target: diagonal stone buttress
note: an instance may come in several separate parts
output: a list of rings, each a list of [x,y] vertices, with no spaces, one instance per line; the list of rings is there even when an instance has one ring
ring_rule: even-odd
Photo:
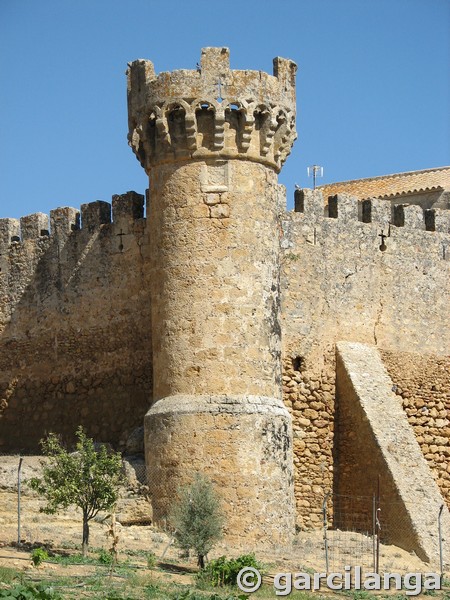
[[[438,564],[439,556],[438,513],[443,504],[442,527],[444,543],[444,562],[450,561],[450,515],[436,482],[419,446],[400,401],[392,390],[393,385],[377,349],[358,343],[341,342],[337,344],[336,386],[337,400],[336,463],[336,494],[367,498],[377,491],[378,477],[380,482],[380,506],[381,540],[414,552],[424,561]],[[351,525],[345,518],[335,525],[344,529]]]

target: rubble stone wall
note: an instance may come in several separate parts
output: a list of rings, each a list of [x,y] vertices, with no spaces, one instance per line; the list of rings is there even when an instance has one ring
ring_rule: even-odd
[[[409,422],[415,432],[416,438],[431,469],[448,506],[450,507],[450,365],[450,358],[429,356],[407,353],[394,353],[382,350],[383,361],[395,386],[394,390],[401,400]]]
[[[379,494],[379,518],[381,522],[380,540],[414,552],[424,561],[436,564],[439,558],[439,542],[437,538],[436,522],[443,503],[443,499],[403,409],[400,399],[393,391],[394,387],[377,349],[372,346],[350,342],[339,342],[337,346],[337,389],[336,434],[335,452],[338,462],[335,477],[335,493],[339,494],[337,501],[337,512],[334,525],[340,529],[352,528],[357,514],[360,523],[366,515],[365,531],[371,531],[373,522],[372,497]],[[446,507],[442,512],[443,539],[447,541],[450,528],[450,513]],[[353,496],[352,511],[347,508],[349,496]],[[444,554],[448,551],[448,543],[444,541]]]
[[[450,454],[448,419],[449,402],[448,361],[450,342],[446,324],[449,292],[449,225],[446,211],[433,210],[434,229],[427,229],[426,214],[415,207],[403,207],[403,219],[391,227],[382,252],[380,233],[388,234],[390,214],[382,201],[370,201],[370,206],[345,195],[338,197],[335,206],[324,211],[322,195],[308,191],[295,212],[282,214],[282,273],[283,399],[293,418],[297,525],[302,528],[320,526],[323,495],[332,489],[336,460],[334,453],[335,373],[335,343],[340,340],[358,341],[378,346],[424,454],[448,503],[450,496],[450,475],[447,465]],[[33,215],[22,220],[0,219],[0,450],[36,450],[40,437],[55,430],[70,440],[77,425],[83,424],[93,437],[121,444],[133,428],[141,424],[152,398],[152,368],[149,249],[148,233],[142,212],[143,196],[128,194],[114,199],[112,222],[110,204],[98,202],[82,206],[81,215],[74,209],[53,210],[50,225],[45,214]]]
[[[135,427],[142,425],[144,415],[150,403],[152,385],[149,286],[145,266],[148,242],[143,215],[143,196],[131,193],[113,198],[113,219],[111,223],[111,206],[105,201],[82,205],[81,216],[76,209],[62,208],[51,212],[50,224],[47,216],[39,213],[16,221],[12,219],[0,219],[0,452],[13,450],[36,451],[41,438],[50,431],[57,432],[70,442],[78,425],[83,425],[95,439],[119,445]]]
[[[296,211],[283,215],[282,263],[281,286],[282,293],[283,371],[283,391],[285,403],[293,416],[295,477],[295,492],[298,512],[297,526],[306,528],[320,525],[324,494],[333,489],[334,475],[338,459],[335,454],[335,357],[335,346],[338,341],[353,341],[378,346],[394,360],[400,360],[392,379],[402,388],[402,354],[412,352],[418,365],[421,356],[430,376],[428,389],[437,379],[440,391],[436,392],[429,409],[442,418],[447,406],[441,395],[449,388],[439,367],[450,353],[450,332],[446,326],[449,291],[449,211],[433,210],[434,229],[426,229],[426,212],[416,206],[398,208],[404,217],[389,226],[392,216],[390,203],[380,200],[361,201],[345,194],[339,195],[324,209],[323,194],[306,190],[297,194]],[[424,438],[423,423],[418,423],[417,435],[428,460],[435,464],[440,464],[438,482],[444,495],[448,494],[445,474],[446,446],[443,442],[443,428],[433,426]],[[417,408],[404,406],[413,418]],[[410,377],[416,367],[406,368],[406,378]],[[382,230],[384,235],[385,250],[380,250]],[[437,437],[433,445],[429,436]]]

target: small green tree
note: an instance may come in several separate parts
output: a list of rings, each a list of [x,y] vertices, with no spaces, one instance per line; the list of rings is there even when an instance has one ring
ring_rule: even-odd
[[[87,556],[89,541],[89,521],[95,517],[101,510],[109,510],[118,501],[119,487],[122,481],[122,468],[121,457],[119,453],[108,453],[104,445],[97,452],[93,440],[87,437],[81,425],[76,432],[77,441],[75,452],[70,453],[63,447],[55,434],[51,434],[41,442],[43,452],[49,459],[48,463],[43,463],[43,471],[42,478],[34,478],[28,481],[30,487],[46,498],[47,505],[40,510],[48,514],[52,514],[71,505],[79,507],[82,511],[83,519],[83,528],[82,549],[83,555]]]
[[[219,500],[209,479],[202,475],[197,473],[192,483],[179,491],[179,500],[174,506],[170,515],[170,523],[175,528],[174,536],[181,548],[186,551],[193,549],[197,555],[199,568],[203,569],[205,565],[205,557],[222,535],[224,519]]]

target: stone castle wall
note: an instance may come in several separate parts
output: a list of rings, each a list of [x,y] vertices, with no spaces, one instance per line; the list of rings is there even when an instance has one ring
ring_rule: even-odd
[[[0,219],[0,450],[36,451],[40,438],[54,430],[70,443],[79,424],[90,436],[123,449],[130,431],[144,423],[145,458],[155,522],[164,522],[180,485],[190,482],[195,470],[209,475],[222,491],[228,523],[227,538],[261,544],[290,544],[294,526],[294,494],[299,528],[320,527],[323,498],[330,492],[355,495],[375,489],[377,477],[387,483],[389,493],[411,501],[406,474],[411,462],[421,465],[423,486],[434,489],[433,504],[442,502],[426,461],[446,498],[450,496],[447,357],[450,351],[450,332],[446,326],[449,296],[450,216],[445,168],[367,180],[364,194],[358,182],[345,182],[349,187],[324,188],[327,204],[321,191],[296,190],[294,212],[286,214],[283,189],[276,180],[295,139],[295,62],[275,57],[272,72],[230,70],[228,48],[204,48],[197,70],[156,74],[151,60],[134,60],[127,70],[129,144],[149,176],[148,223],[144,217],[144,197],[133,192],[113,197],[112,205],[100,202],[52,211],[50,218],[40,213],[17,220]],[[407,550],[419,541],[408,538],[418,519],[405,509],[409,524],[401,543]],[[382,349],[395,384],[390,380],[376,349]],[[403,407],[391,390],[394,386],[403,399]],[[403,440],[403,455],[394,440]]]
[[[448,505],[450,508],[450,468],[449,464],[450,450],[450,357],[438,357],[406,353],[394,353],[383,350],[382,355],[384,363],[395,386],[395,392],[400,397],[409,422],[413,428],[422,451]]]
[[[320,193],[305,192],[296,212],[282,214],[282,272],[283,390],[285,403],[293,418],[294,437],[295,489],[299,527],[320,526],[323,495],[334,486],[335,342],[348,339],[380,346],[389,372],[403,399],[405,410],[444,496],[449,499],[450,478],[446,465],[450,454],[448,422],[448,363],[449,333],[445,326],[449,287],[448,217],[445,211],[433,210],[434,232],[417,207],[403,207],[402,226],[392,225],[385,252],[379,249],[381,229],[387,235],[391,216],[382,202],[373,201],[369,207],[348,196],[339,196],[325,214]],[[0,220],[1,239],[0,430],[1,450],[36,449],[39,438],[54,429],[69,439],[78,424],[86,426],[90,435],[119,444],[142,419],[151,401],[152,386],[149,242],[142,211],[143,197],[131,193],[113,200],[113,221],[108,203],[94,203],[82,206],[81,215],[72,208],[52,212],[50,227],[42,214],[23,219],[21,224],[12,220]]]
[[[335,454],[335,344],[340,340],[355,341],[378,346],[397,360],[407,351],[419,356],[427,355],[431,380],[450,349],[450,331],[445,327],[449,294],[449,212],[436,209],[430,212],[435,222],[425,220],[430,211],[423,211],[417,206],[394,208],[383,200],[359,202],[357,198],[343,194],[338,196],[325,209],[321,192],[304,191],[296,195],[297,212],[288,213],[283,216],[282,299],[284,372],[283,385],[285,404],[292,413],[294,421],[294,447],[296,471],[295,489],[299,527],[319,526],[321,519],[322,502],[325,494],[333,488],[337,458]],[[447,477],[438,475],[441,490],[448,496],[447,488],[442,483]],[[391,235],[383,240],[387,249],[380,251],[382,230],[386,235]],[[395,382],[399,381],[400,368],[393,376]],[[442,428],[439,434],[433,428],[432,435],[442,435]],[[399,223],[389,227],[389,221]]]
[[[68,442],[81,423],[95,439],[119,444],[133,428],[142,424],[152,393],[149,284],[145,267],[148,242],[143,215],[143,196],[131,193],[113,198],[113,223],[110,203],[99,202],[83,205],[80,212],[66,208],[51,211],[50,226],[46,215],[38,214],[23,218],[21,222],[11,219],[0,219],[0,451],[13,450],[31,451],[37,449],[39,440],[50,431],[60,432]]]

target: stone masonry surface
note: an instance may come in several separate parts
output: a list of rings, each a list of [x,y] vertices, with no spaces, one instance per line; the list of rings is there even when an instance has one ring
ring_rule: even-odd
[[[440,231],[425,230],[424,213],[419,207],[405,207],[407,218],[403,226],[388,225],[392,217],[390,203],[374,199],[364,203],[346,194],[338,195],[330,218],[329,209],[320,191],[305,190],[296,194],[297,212],[285,213],[282,217],[283,232],[281,270],[283,354],[283,398],[293,417],[295,474],[295,491],[297,507],[297,523],[299,527],[320,526],[323,497],[332,489],[336,460],[333,455],[335,419],[335,344],[341,340],[350,340],[375,345],[388,351],[393,360],[402,361],[403,352],[415,353],[418,362],[428,365],[429,383],[427,387],[440,384],[448,394],[448,383],[437,366],[449,359],[450,335],[447,320],[447,308],[450,297],[448,248],[449,240],[449,211],[435,209]],[[382,230],[387,236],[390,228],[390,237],[385,238],[386,250],[380,251]],[[363,209],[370,205],[370,221],[363,222]],[[446,498],[448,493],[443,486],[447,476],[439,475],[439,484]],[[447,468],[448,460],[440,458],[440,474]],[[401,387],[398,368],[396,383]],[[405,377],[412,371],[406,366]]]
[[[17,219],[0,219],[0,452],[37,450],[40,438],[54,430],[70,441],[78,424],[86,426],[89,435],[123,449],[128,435],[145,421],[146,461],[154,482],[155,517],[163,519],[179,484],[188,481],[196,469],[209,473],[222,488],[230,515],[229,537],[240,521],[249,541],[262,540],[253,515],[263,515],[266,536],[284,545],[283,529],[301,528],[320,527],[323,496],[335,488],[343,454],[336,454],[336,343],[349,341],[379,348],[422,452],[448,504],[450,497],[449,371],[450,335],[448,324],[450,250],[449,167],[368,179],[295,192],[295,211],[286,213],[286,197],[276,178],[295,139],[295,64],[288,59],[274,58],[273,74],[230,69],[228,48],[204,48],[198,70],[156,74],[151,61],[135,60],[128,69],[129,144],[150,178],[144,218],[144,196],[133,192],[74,208],[66,207]],[[253,474],[245,485],[241,473]]]
[[[416,435],[417,440],[447,503],[450,508],[450,423],[449,418],[450,412],[450,358],[404,353],[393,353],[386,351],[381,351],[383,361],[395,386],[395,393],[399,396],[408,419]]]
[[[135,427],[141,424],[152,393],[150,330],[142,324],[150,322],[148,295],[148,276],[144,268],[147,239],[143,215],[143,196],[130,193],[113,197],[113,222],[111,222],[111,205],[105,202],[97,202],[81,206],[82,226],[80,230],[80,212],[66,207],[52,211],[50,227],[46,215],[32,215],[20,221],[21,237],[11,242],[11,234],[19,234],[19,223],[9,219],[0,220],[1,237],[0,312],[0,450],[36,451],[40,439],[49,431],[56,431],[70,442],[79,423],[97,440],[120,444]]]
[[[335,475],[335,486],[341,497],[352,495],[362,499],[378,490],[382,490],[379,518],[382,522],[381,535],[388,536],[385,540],[415,553],[423,560],[436,563],[439,557],[439,543],[435,525],[443,500],[404,411],[400,399],[392,391],[392,381],[389,377],[377,349],[358,343],[341,343],[337,344],[337,409],[338,419],[336,453],[339,459],[339,466]],[[443,536],[446,554],[449,550],[447,540],[450,533],[450,515],[446,506],[442,514]],[[368,519],[369,531],[373,516],[369,510]],[[337,524],[341,529],[347,527],[344,521]]]
[[[295,64],[286,59],[274,58],[273,76],[256,71],[230,71],[228,48],[204,48],[198,71],[178,71],[156,75],[151,61],[133,61],[128,71],[129,138],[131,147],[149,176],[150,214],[149,219],[154,403],[145,417],[146,456],[155,520],[163,522],[167,518],[178,487],[190,481],[194,471],[206,472],[221,489],[227,520],[226,536],[230,541],[238,537],[251,543],[288,544],[294,531],[294,502],[291,417],[281,401],[281,346],[279,264],[280,206],[281,190],[276,177],[295,139]]]

